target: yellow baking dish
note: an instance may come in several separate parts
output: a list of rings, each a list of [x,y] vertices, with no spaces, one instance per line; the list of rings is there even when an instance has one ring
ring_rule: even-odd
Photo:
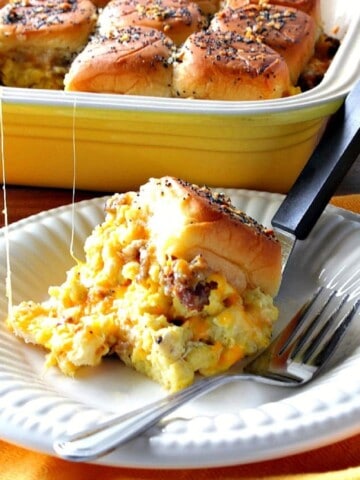
[[[110,191],[120,191],[135,188],[152,176],[173,175],[198,183],[282,192],[286,192],[311,154],[329,117],[341,104],[346,94],[360,76],[360,2],[356,0],[322,0],[322,8],[325,31],[341,39],[341,45],[322,83],[310,91],[284,99],[250,102],[239,102],[188,100],[21,89],[2,87],[3,159],[7,182],[13,184],[61,187],[71,187],[75,176],[77,188]]]

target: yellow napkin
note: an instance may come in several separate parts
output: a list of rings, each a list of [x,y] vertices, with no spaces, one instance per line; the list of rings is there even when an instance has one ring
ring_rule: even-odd
[[[322,448],[285,458],[245,465],[219,468],[188,470],[157,470],[117,468],[96,465],[72,463],[54,457],[31,451],[0,441],[0,480],[169,480],[300,480],[360,480],[360,433],[358,435]],[[350,195],[334,198],[331,203],[339,207],[346,208],[360,214],[360,195]]]
[[[331,203],[336,206],[342,208],[352,211],[356,213],[360,213],[360,194],[354,194],[350,195],[338,196],[332,198]]]
[[[241,480],[360,480],[360,434],[343,441],[305,453],[274,460],[252,464],[218,468],[177,470],[157,470],[118,468],[87,464],[73,463],[23,449],[0,441],[0,480]]]

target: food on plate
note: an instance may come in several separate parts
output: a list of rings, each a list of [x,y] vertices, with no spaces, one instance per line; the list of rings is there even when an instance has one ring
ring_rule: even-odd
[[[0,75],[2,84],[8,86],[58,89],[63,88],[63,78],[73,58],[87,43],[96,23],[97,13],[94,4],[89,0],[13,0],[0,9]]]
[[[209,30],[192,34],[183,45],[173,67],[173,88],[174,96],[187,98],[227,100],[256,100],[280,98],[291,94],[293,90],[288,67],[283,57],[265,44],[254,40],[245,40],[242,34],[232,31]]]
[[[196,3],[186,0],[111,0],[99,15],[98,24],[98,32],[101,36],[108,37],[117,36],[117,30],[126,26],[143,26],[157,29],[163,32],[177,44],[182,44],[190,34],[196,31],[203,29],[207,24],[206,18]]]
[[[40,303],[26,301],[12,307],[7,322],[8,327],[25,341],[43,346],[48,351],[47,366],[57,365],[65,374],[73,375],[80,366],[97,366],[105,355],[116,354],[127,365],[147,375],[171,391],[182,389],[193,382],[196,374],[210,376],[226,370],[244,357],[255,353],[268,345],[278,313],[273,300],[278,290],[281,277],[281,246],[270,232],[233,206],[228,198],[205,187],[200,187],[172,177],[158,179],[151,179],[137,191],[114,195],[107,201],[105,221],[96,227],[85,242],[85,259],[76,263],[69,271],[63,285],[49,288],[49,298]]]
[[[171,88],[172,82],[172,64],[173,44],[172,40],[156,29],[138,26],[128,26],[118,30],[118,34],[108,38],[96,35],[74,61],[64,80],[65,90],[72,91],[100,92],[170,97],[172,92]]]
[[[242,34],[250,41],[262,42],[276,51],[284,58],[289,68],[291,79],[295,86],[301,73],[314,54],[314,50],[318,34],[318,28],[312,17],[300,10],[270,5],[251,5],[241,8],[235,8],[227,7],[215,14],[210,26],[211,30],[232,31]]]

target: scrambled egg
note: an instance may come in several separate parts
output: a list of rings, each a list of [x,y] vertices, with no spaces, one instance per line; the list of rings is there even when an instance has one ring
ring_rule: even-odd
[[[222,274],[210,270],[200,255],[189,261],[171,256],[159,259],[151,239],[149,227],[149,212],[137,205],[137,193],[132,192],[112,197],[107,205],[105,222],[96,227],[85,243],[85,262],[79,262],[69,271],[63,285],[50,287],[48,299],[42,303],[24,302],[14,308],[6,322],[11,330],[26,341],[43,346],[48,350],[47,366],[58,366],[66,375],[73,375],[80,366],[97,366],[105,355],[117,354],[125,364],[147,375],[171,391],[182,389],[193,382],[195,374],[211,375],[224,371],[239,360],[267,346],[270,340],[273,324],[278,314],[271,297],[257,289],[247,290],[240,295]]]
[[[50,63],[39,63],[37,66],[34,60],[27,61],[21,58],[21,62],[14,54],[14,58],[8,57],[1,66],[1,80],[4,85],[28,88],[61,89],[63,88],[63,78],[68,69],[68,63],[64,62],[58,65]]]

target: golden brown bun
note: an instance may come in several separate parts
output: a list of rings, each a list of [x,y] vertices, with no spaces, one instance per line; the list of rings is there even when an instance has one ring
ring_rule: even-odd
[[[169,97],[171,93],[172,72],[171,61],[173,42],[158,30],[139,26],[133,27],[129,26],[119,30],[117,37],[111,38],[95,37],[75,59],[64,81],[65,90],[95,92],[117,93],[135,95],[144,95]]]
[[[206,24],[206,20],[197,4],[186,0],[112,0],[104,9],[100,14],[98,23],[100,35],[107,37],[116,34],[117,29],[127,26],[139,25],[156,29],[162,31],[177,44],[182,43],[190,34],[203,28]]]
[[[312,17],[299,10],[273,5],[249,5],[242,8],[234,9],[230,7],[225,8],[217,13],[214,17],[209,28],[216,30],[227,31],[231,30],[243,35],[246,39],[260,41],[266,44],[280,54],[286,61],[289,68],[290,76],[293,83],[296,84],[300,74],[305,66],[313,55],[316,41],[318,34],[316,24]]]
[[[284,59],[270,47],[255,41],[244,41],[242,35],[232,32],[216,32],[209,30],[192,34],[182,46],[177,60],[174,64],[173,85],[174,96],[189,98],[224,100],[254,100],[278,98],[288,95],[292,88],[288,68]]]
[[[268,0],[268,3],[285,7],[295,8],[304,12],[310,15],[317,21],[319,20],[320,16],[320,0]],[[250,4],[255,4],[264,3],[264,0],[225,0],[226,5],[235,8],[241,7]]]
[[[211,192],[208,188],[196,186],[172,177],[164,177],[160,179],[152,179],[140,189],[140,199],[146,208],[150,208],[153,214],[150,224],[152,238],[156,240],[158,255],[169,255],[184,258],[189,261],[200,253],[205,259],[212,270],[223,273],[227,278],[240,292],[247,288],[259,288],[264,292],[273,296],[277,293],[281,278],[281,247],[272,234],[267,231],[244,213],[236,209],[224,195]]]
[[[19,0],[14,0],[0,10],[0,52],[20,49],[25,50],[35,57],[38,50],[50,52],[54,49],[76,52],[86,44],[96,22],[96,8],[90,0],[29,0],[25,1]]]

